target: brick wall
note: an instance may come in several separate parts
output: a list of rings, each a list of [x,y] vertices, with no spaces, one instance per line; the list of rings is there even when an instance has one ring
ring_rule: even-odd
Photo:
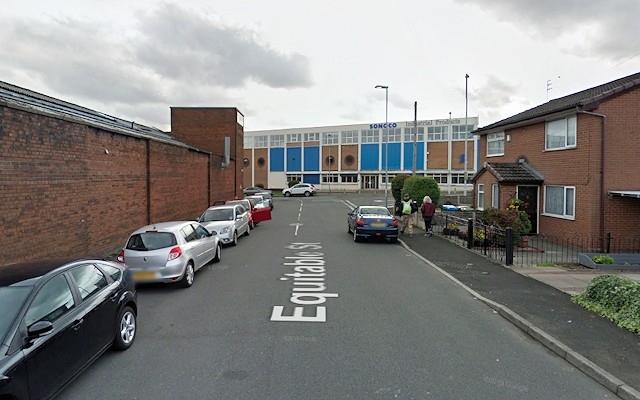
[[[71,120],[43,115],[12,107],[0,106],[0,241],[3,251],[0,255],[0,264],[24,261],[37,258],[96,254],[122,246],[131,232],[149,222],[176,219],[191,219],[200,214],[213,198],[233,196],[235,174],[227,168],[221,169],[222,158],[203,152],[102,130]]]

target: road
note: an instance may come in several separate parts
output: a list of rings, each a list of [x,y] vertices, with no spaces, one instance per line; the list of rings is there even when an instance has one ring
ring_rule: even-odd
[[[139,287],[139,316],[138,337],[129,352],[107,352],[60,395],[61,399],[327,399],[593,399],[616,398],[609,391],[527,336],[480,301],[398,245],[387,243],[354,243],[346,226],[347,202],[329,194],[307,198],[275,198],[274,220],[262,223],[236,246],[223,248],[222,261],[196,273],[194,286],[188,290],[156,285]],[[353,197],[350,201],[380,204],[379,200]]]

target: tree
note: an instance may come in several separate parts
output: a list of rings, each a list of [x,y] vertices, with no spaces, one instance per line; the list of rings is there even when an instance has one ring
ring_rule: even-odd
[[[441,193],[437,182],[432,177],[413,176],[405,180],[402,190],[402,193],[407,193],[421,205],[424,196],[430,196],[433,204],[438,204],[440,199]]]
[[[391,191],[396,203],[400,202],[402,200],[403,188],[405,181],[411,177],[407,174],[399,174],[392,179],[391,186]]]

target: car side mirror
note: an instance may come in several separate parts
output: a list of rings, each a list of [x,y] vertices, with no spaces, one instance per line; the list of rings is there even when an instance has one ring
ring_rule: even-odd
[[[53,324],[49,321],[38,321],[29,327],[27,331],[28,337],[30,339],[34,339],[49,333],[53,331]]]
[[[208,236],[216,236],[217,234],[217,232],[215,231],[210,231]]]

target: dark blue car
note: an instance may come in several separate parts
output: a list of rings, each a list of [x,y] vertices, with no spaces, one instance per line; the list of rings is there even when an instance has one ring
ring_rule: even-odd
[[[353,234],[353,239],[356,243],[359,239],[380,238],[388,239],[392,242],[397,242],[399,233],[398,222],[386,207],[376,206],[358,206],[351,211],[348,215],[348,233]]]

